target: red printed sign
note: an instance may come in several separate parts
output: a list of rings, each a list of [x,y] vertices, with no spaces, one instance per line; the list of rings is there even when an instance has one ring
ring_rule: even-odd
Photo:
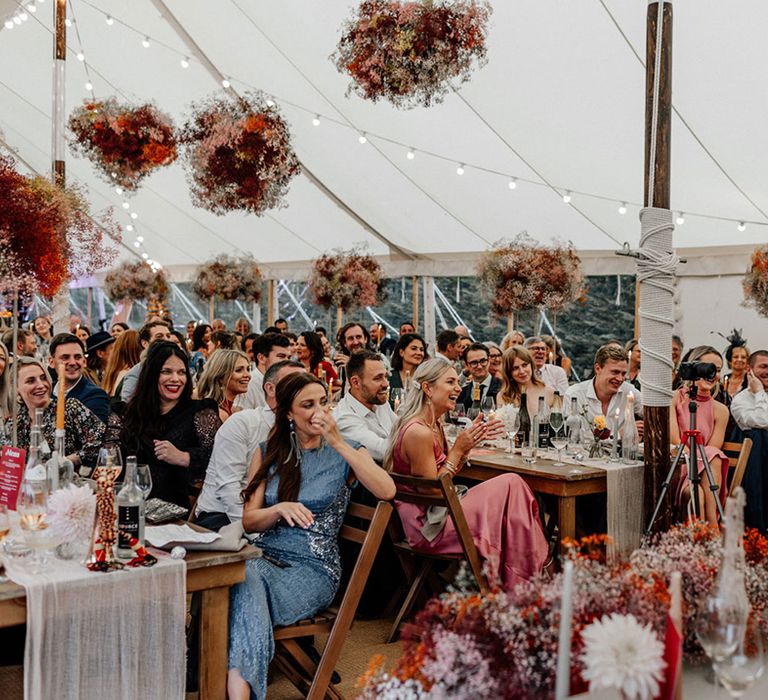
[[[7,505],[9,510],[16,510],[17,497],[23,475],[26,458],[26,450],[5,445],[0,453],[0,505]]]

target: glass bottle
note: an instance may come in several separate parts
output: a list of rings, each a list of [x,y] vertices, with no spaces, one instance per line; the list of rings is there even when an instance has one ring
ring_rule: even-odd
[[[136,456],[127,456],[126,463],[124,485],[117,494],[116,501],[118,516],[118,540],[116,554],[119,559],[134,559],[135,553],[131,545],[132,538],[136,538],[142,547],[144,543],[145,505],[143,493],[136,483],[137,461]]]
[[[568,439],[568,446],[565,454],[573,455],[579,452],[579,448],[582,441],[582,432],[583,422],[578,410],[578,399],[575,397],[571,397],[571,405],[568,417],[566,421],[566,435]]]
[[[622,461],[626,463],[632,463],[637,459],[638,455],[639,436],[635,420],[634,412],[629,406],[625,411],[625,418],[621,442],[621,453]]]
[[[74,476],[74,464],[67,458],[65,444],[66,430],[57,428],[55,434],[54,450],[47,464],[48,476],[51,492],[55,491],[60,488],[64,488],[72,483]]]
[[[481,400],[480,402],[481,388],[477,383],[473,388],[472,397],[472,403],[468,411],[467,416],[473,422],[481,412]]]
[[[544,396],[539,396],[537,412],[533,420],[533,428],[537,438],[537,447],[540,449],[547,449],[550,445],[549,437],[550,429],[549,419],[550,417],[548,408]]]
[[[518,446],[520,446],[529,440],[531,435],[532,423],[528,409],[526,392],[522,392],[520,399],[519,418],[519,427],[516,438]]]

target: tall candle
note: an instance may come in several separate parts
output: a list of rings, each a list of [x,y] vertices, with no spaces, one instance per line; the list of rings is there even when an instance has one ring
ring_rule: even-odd
[[[573,575],[573,562],[569,560],[564,563],[563,574],[563,590],[562,594],[558,648],[555,695],[556,700],[565,700],[570,694],[570,668],[572,621],[572,597]]]
[[[549,355],[549,364],[553,364],[553,354],[550,350]]]
[[[58,375],[57,385],[58,391],[57,404],[56,427],[58,429],[65,429],[65,408],[66,392],[64,370],[64,364],[60,362],[57,369]]]

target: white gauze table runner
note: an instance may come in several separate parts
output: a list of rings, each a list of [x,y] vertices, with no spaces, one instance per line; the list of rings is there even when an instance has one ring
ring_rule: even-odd
[[[33,575],[17,565],[8,567],[8,576],[27,590],[27,629],[24,668],[25,700],[50,700],[64,698],[83,700],[124,700],[145,698],[184,699],[186,659],[185,622],[186,563],[163,556],[155,566],[104,573],[91,572],[76,561],[51,560],[45,572]]]

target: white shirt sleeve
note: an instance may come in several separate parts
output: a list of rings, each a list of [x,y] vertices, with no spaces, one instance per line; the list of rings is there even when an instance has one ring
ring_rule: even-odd
[[[359,442],[367,449],[376,462],[382,463],[388,446],[389,439],[378,435],[374,432],[366,425],[365,420],[353,412],[343,412],[339,415],[334,415],[339,431],[345,439]]]
[[[742,430],[746,430],[754,428],[763,429],[768,428],[768,394],[764,391],[755,394],[748,389],[743,389],[735,396],[731,405],[731,412],[737,424]]]

